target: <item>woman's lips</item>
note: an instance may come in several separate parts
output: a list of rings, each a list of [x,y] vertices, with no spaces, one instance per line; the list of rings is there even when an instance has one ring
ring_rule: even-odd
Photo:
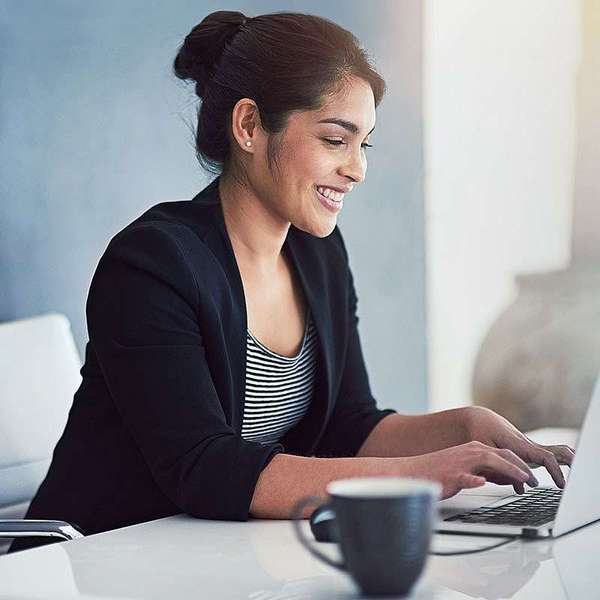
[[[328,210],[333,213],[339,212],[343,206],[343,199],[338,202],[331,200],[322,194],[315,188],[316,195],[321,204]]]

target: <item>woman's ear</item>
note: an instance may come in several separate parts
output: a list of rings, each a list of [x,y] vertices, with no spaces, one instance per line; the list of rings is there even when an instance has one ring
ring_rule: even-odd
[[[261,126],[260,113],[257,105],[252,99],[246,98],[242,98],[237,102],[232,111],[232,137],[240,148],[247,152],[253,153],[255,148],[260,147],[261,141]]]

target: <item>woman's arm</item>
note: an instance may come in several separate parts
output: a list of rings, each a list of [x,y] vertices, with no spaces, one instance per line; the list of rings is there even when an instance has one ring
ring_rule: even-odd
[[[424,415],[410,416],[395,414],[386,416],[373,429],[357,453],[358,457],[376,457],[411,456],[433,452],[471,442],[480,442],[489,447],[510,451],[527,463],[542,465],[548,470],[557,486],[564,487],[565,480],[559,465],[570,465],[574,456],[574,449],[566,445],[543,446],[532,441],[507,420],[491,410],[477,406],[468,406]]]
[[[328,483],[338,479],[369,476],[388,476],[424,478],[440,482],[442,486],[442,498],[450,497],[461,489],[478,487],[487,480],[501,484],[513,484],[521,489],[525,481],[536,486],[536,480],[527,465],[510,451],[492,448],[478,441],[465,444],[413,457],[346,457],[336,458],[306,457],[280,453],[274,456],[260,474],[255,487],[249,511],[255,518],[276,519],[290,519],[296,503],[305,496],[315,496],[326,497]],[[302,516],[306,519],[315,507],[307,507]]]
[[[391,414],[382,419],[373,429],[357,453],[356,457],[388,457],[413,456],[427,453],[462,444],[470,441],[467,426],[467,415],[472,407],[462,407],[423,415],[411,415]]]
[[[379,476],[408,475],[409,469],[406,459],[384,458],[332,458],[308,457],[279,453],[273,457],[269,463],[262,471],[258,479],[250,507],[250,514],[256,518],[281,519],[290,519],[295,502],[306,496],[313,495],[325,497],[327,484],[333,480],[361,476]],[[306,519],[315,508],[314,506],[306,509],[303,515]]]

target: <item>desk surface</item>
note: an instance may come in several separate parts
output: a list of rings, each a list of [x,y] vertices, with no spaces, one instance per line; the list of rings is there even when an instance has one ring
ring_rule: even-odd
[[[195,598],[247,598],[253,600],[274,600],[312,598],[356,598],[361,597],[350,578],[312,557],[296,542],[290,521],[258,520],[231,522],[203,520],[179,515],[67,542],[46,546],[0,557],[0,598],[96,598],[113,599],[136,598]],[[600,565],[600,522],[552,541],[515,541],[500,548],[477,554],[453,557],[430,557],[423,575],[411,594],[412,598],[456,599],[461,598],[515,598],[574,599],[598,597]],[[435,550],[461,550],[494,543],[499,539],[438,535],[434,540]],[[323,550],[335,555],[338,548],[332,544],[318,544]]]

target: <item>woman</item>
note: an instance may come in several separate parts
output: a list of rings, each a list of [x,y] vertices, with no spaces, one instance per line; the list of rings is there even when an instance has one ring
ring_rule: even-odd
[[[424,477],[442,482],[444,498],[487,481],[513,485],[522,494],[524,483],[537,484],[527,462],[544,464],[560,487],[565,484],[558,463],[570,464],[574,451],[566,446],[539,446],[494,412],[473,406],[412,417],[378,409],[370,390],[358,333],[357,300],[344,242],[336,222],[345,195],[365,179],[369,141],[385,86],[351,33],[324,19],[304,14],[280,13],[247,18],[239,12],[219,11],[209,15],[189,33],[174,62],[177,77],[194,81],[201,103],[196,140],[198,159],[218,177],[191,201],[161,203],[149,209],[112,239],[94,273],[86,306],[89,335],[81,383],[47,475],[30,506],[27,517],[60,519],[74,523],[90,534],[179,513],[212,519],[287,518],[299,497],[324,494],[327,483],[337,478],[371,475]],[[32,539],[13,542],[12,551],[40,543]]]

